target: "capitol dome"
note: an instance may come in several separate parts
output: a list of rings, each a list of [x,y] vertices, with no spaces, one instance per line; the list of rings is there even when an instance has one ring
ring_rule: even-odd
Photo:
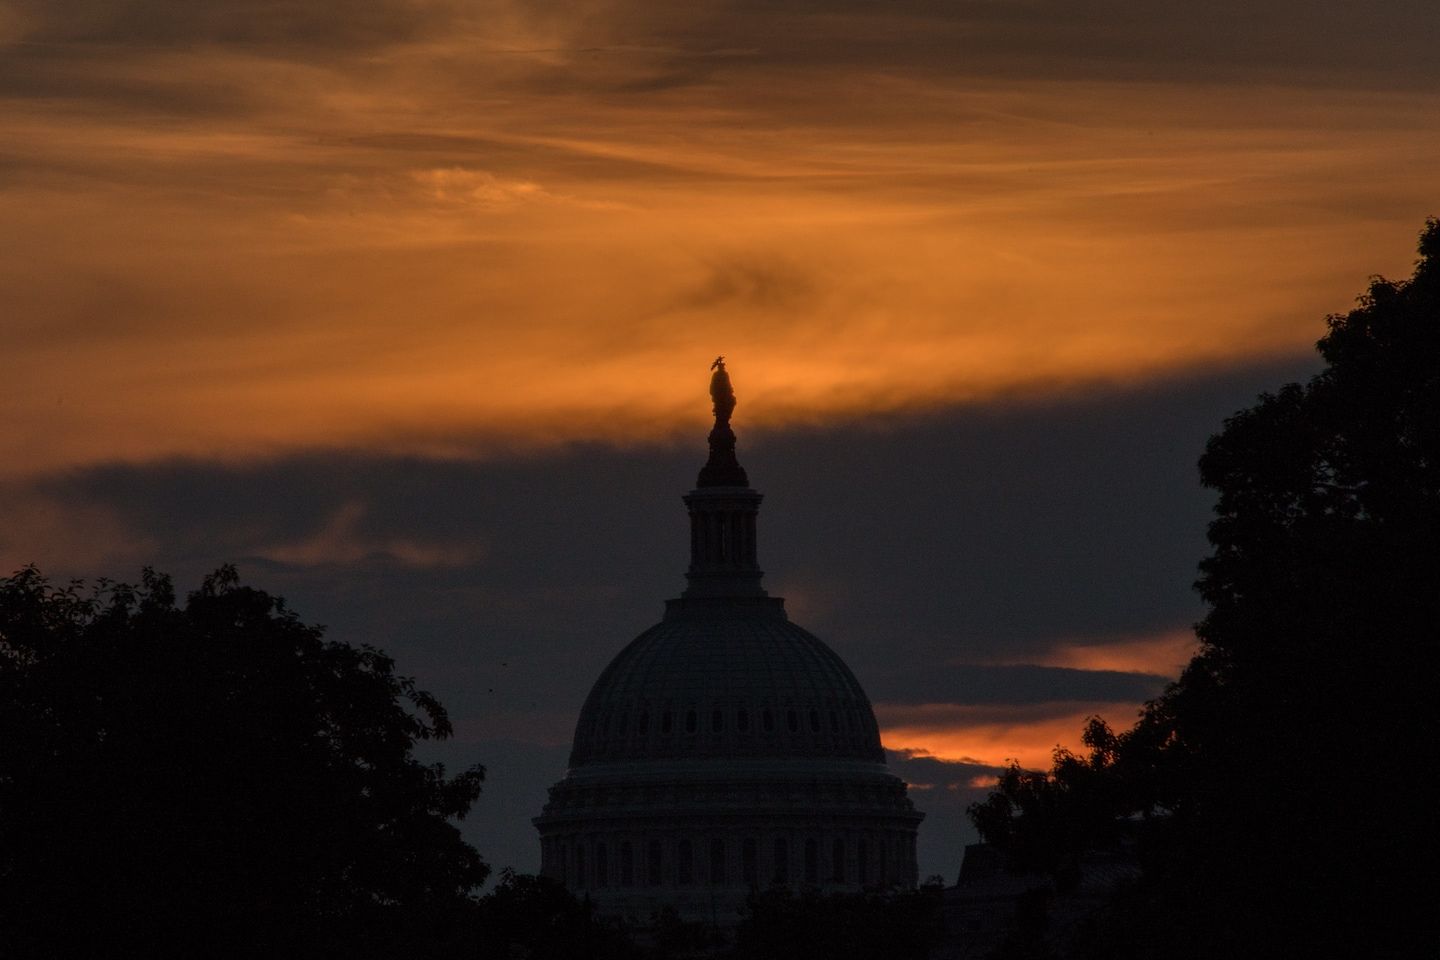
[[[550,790],[549,801],[535,823],[542,840],[542,873],[591,898],[603,912],[643,920],[667,905],[691,918],[732,924],[747,893],[775,885],[843,892],[915,885],[915,838],[920,819],[901,780],[887,772],[873,710],[857,679],[837,654],[812,634],[788,620],[782,599],[767,596],[756,556],[756,517],[761,499],[736,459],[729,420],[735,399],[722,361],[718,361],[711,387],[717,421],[709,437],[710,454],[694,490],[684,497],[691,519],[691,562],[683,595],[667,602],[664,618],[619,651],[592,687],[578,718],[567,775]]]
[[[762,598],[769,602],[695,609],[673,603],[666,619],[642,634],[618,654],[597,681],[581,713],[570,759],[571,769],[590,763],[702,757],[832,757],[883,763],[878,730],[868,699],[843,661],[819,639],[788,620],[778,599]]]

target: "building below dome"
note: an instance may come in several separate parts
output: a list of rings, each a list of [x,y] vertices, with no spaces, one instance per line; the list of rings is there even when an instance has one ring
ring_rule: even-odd
[[[756,517],[761,500],[736,460],[729,420],[735,398],[722,360],[717,360],[711,386],[717,422],[709,437],[710,456],[686,502],[691,518],[691,562],[683,595],[667,602],[664,619],[623,648],[600,675],[580,712],[566,777],[552,787],[542,815],[534,819],[542,844],[542,874],[591,899],[603,913],[644,920],[670,906],[684,918],[731,925],[749,892],[777,885],[834,892],[913,887],[917,878],[916,833],[923,814],[915,810],[902,781],[887,771],[872,706],[849,668],[821,640],[788,620],[782,599],[766,595],[756,555]]]

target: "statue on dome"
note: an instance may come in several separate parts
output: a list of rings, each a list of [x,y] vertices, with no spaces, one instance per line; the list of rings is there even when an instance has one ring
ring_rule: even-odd
[[[736,404],[736,400],[729,376],[725,367],[725,359],[723,355],[716,358],[711,367],[713,373],[710,385],[710,393],[714,406],[714,414],[717,425],[728,426],[732,414]]]

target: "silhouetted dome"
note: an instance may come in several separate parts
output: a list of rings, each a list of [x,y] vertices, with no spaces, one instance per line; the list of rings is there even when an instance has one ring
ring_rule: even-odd
[[[665,620],[641,634],[612,660],[593,687],[578,719],[570,765],[573,769],[589,762],[706,756],[749,757],[801,756],[840,757],[883,763],[879,732],[869,700],[845,663],[818,638],[786,619],[780,600],[766,597],[672,602]]]
[[[667,602],[664,618],[622,649],[596,681],[579,715],[567,775],[552,787],[536,825],[541,837],[542,873],[589,899],[603,913],[644,920],[664,908],[685,918],[730,925],[751,891],[773,885],[838,892],[913,886],[916,880],[915,837],[922,814],[914,809],[904,782],[887,771],[873,709],[852,672],[826,644],[787,619],[782,601],[765,593],[756,552],[756,517],[761,500],[735,456],[735,436],[728,423],[736,399],[720,358],[710,386],[717,421],[709,436],[709,457],[685,501],[690,517],[690,562],[684,594]]]

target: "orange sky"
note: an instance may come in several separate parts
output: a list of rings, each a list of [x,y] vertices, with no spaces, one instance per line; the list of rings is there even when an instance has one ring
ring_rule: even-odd
[[[1139,707],[1132,701],[1055,701],[1042,703],[969,705],[944,703],[909,705],[882,703],[875,704],[886,748],[917,751],[946,760],[976,762],[995,765],[1014,760],[1029,768],[1046,768],[1057,745],[1080,751],[1080,734],[1089,716],[1100,715],[1119,731],[1131,725]],[[984,660],[981,665],[1035,665],[1073,669],[1143,673],[1170,679],[1176,678],[1198,647],[1190,630],[1178,630],[1154,636],[1130,637],[1101,640],[1069,639],[1058,641],[1040,656],[1018,659]]]
[[[1422,218],[1440,211],[1440,84],[1434,83],[1434,8],[1408,2],[1353,15],[1344,3],[1194,4],[1057,3],[864,5],[386,0],[321,3],[14,0],[0,5],[0,399],[0,478],[30,477],[99,462],[188,456],[236,461],[320,446],[480,457],[589,438],[632,443],[694,433],[708,360],[724,352],[742,372],[739,419],[760,427],[1015,397],[1307,352],[1326,313],[1345,307],[1372,272],[1406,276]],[[1102,703],[983,718],[880,706],[889,746],[1033,762]],[[1150,670],[1153,648],[1055,650],[1051,666]],[[62,539],[74,516],[38,505],[22,522]],[[100,515],[74,543],[91,549],[110,520]]]
[[[930,23],[904,3],[887,22],[895,47],[852,47],[866,23],[804,5],[745,20],[708,4],[661,20],[648,4],[598,3],[547,13],[545,4],[336,4],[334,22],[271,5],[208,1],[170,22],[142,18],[166,4],[82,5],[89,18],[13,2],[0,23],[11,63],[0,122],[8,172],[3,185],[4,400],[0,463],[10,475],[102,460],[192,455],[234,458],[326,444],[469,455],[586,437],[629,440],[670,436],[698,421],[695,370],[722,351],[744,366],[743,414],[750,423],[781,424],[830,414],[967,402],[1067,385],[1164,376],[1179,369],[1307,350],[1320,316],[1349,302],[1371,271],[1406,272],[1414,233],[1440,193],[1440,92],[1369,75],[1318,83],[1309,66],[1187,71],[1128,62],[1066,76],[1060,54],[1027,71],[920,47],[922,37],[1001,27]],[[1031,63],[1048,50],[1040,39],[998,35]]]

